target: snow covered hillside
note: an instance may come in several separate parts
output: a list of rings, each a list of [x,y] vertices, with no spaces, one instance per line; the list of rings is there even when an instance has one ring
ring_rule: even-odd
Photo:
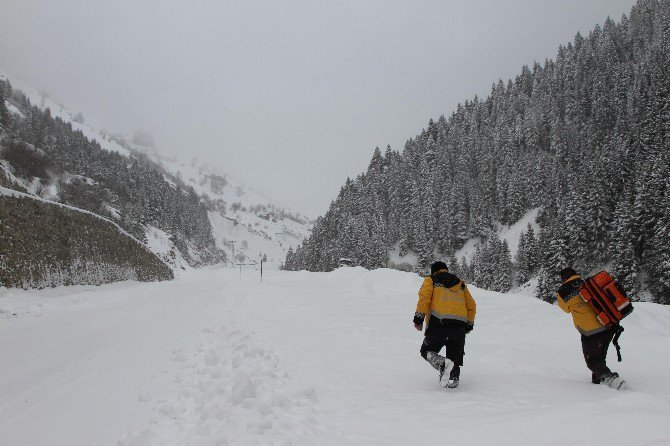
[[[59,118],[65,122],[71,123],[74,130],[81,131],[88,139],[97,141],[103,149],[112,152],[116,152],[125,156],[129,156],[130,152],[113,139],[105,132],[92,126],[84,121],[81,116],[74,115],[64,106],[53,100],[47,93],[39,91],[32,87],[17,80],[12,75],[11,77],[0,71],[0,80],[11,80],[12,86],[22,91],[28,98],[32,104],[43,110],[50,109],[51,115],[55,118]],[[11,112],[18,115],[22,115],[21,111],[19,110],[10,103],[8,103]]]
[[[468,337],[460,388],[451,391],[438,387],[436,374],[418,355],[422,337],[410,324],[421,279],[413,274],[383,269],[342,268],[330,273],[269,271],[261,283],[257,271],[213,267],[188,271],[175,281],[146,284],[126,282],[98,287],[83,286],[36,291],[0,290],[0,352],[5,360],[0,370],[0,430],[4,445],[281,445],[404,445],[427,441],[455,445],[645,445],[670,443],[670,384],[665,373],[670,363],[670,307],[638,302],[634,313],[625,320],[626,331],[621,339],[624,362],[618,364],[612,350],[609,365],[627,379],[632,390],[624,393],[591,383],[570,317],[559,309],[525,294],[502,294],[471,288],[479,308],[474,331]]]
[[[258,262],[264,257],[269,268],[278,268],[284,260],[289,249],[295,250],[311,232],[312,222],[306,217],[297,212],[286,209],[241,183],[236,179],[198,161],[183,162],[176,159],[160,155],[157,151],[133,145],[134,150],[141,151],[163,167],[170,174],[194,189],[198,195],[204,198],[210,210],[209,217],[217,247],[225,251],[232,262],[250,264]]]
[[[536,221],[541,208],[535,208],[525,213],[518,221],[510,225],[503,225],[498,222],[495,223],[496,228],[495,232],[501,241],[506,241],[513,260],[516,255],[519,245],[521,234],[527,230],[528,225],[531,225],[536,234],[540,232],[540,227]],[[389,261],[396,266],[407,265],[399,269],[414,270],[418,267],[418,256],[410,250],[404,255],[399,255],[399,244],[397,244],[389,252]],[[462,247],[455,252],[453,256],[457,261],[462,261],[464,258],[468,263],[472,262],[476,251],[482,244],[482,239],[479,237],[466,240]],[[436,258],[445,257],[436,252]]]
[[[152,209],[144,209],[135,236],[144,241],[147,247],[178,273],[193,266],[212,263],[219,258],[210,252],[214,246],[225,252],[227,263],[256,263],[264,258],[270,268],[278,268],[284,260],[289,249],[295,249],[310,232],[312,223],[305,217],[296,212],[286,210],[227,175],[194,160],[188,162],[162,156],[151,143],[151,137],[133,138],[110,134],[85,122],[82,116],[73,114],[46,94],[12,79],[12,85],[23,93],[30,103],[41,110],[49,109],[51,116],[71,125],[74,131],[79,131],[90,141],[96,141],[104,151],[119,153],[129,166],[137,162],[148,172],[141,176],[153,178],[155,170],[159,180],[173,190],[184,191],[188,196],[193,189],[193,200],[204,206],[207,211],[197,215],[199,226],[207,226],[206,230],[194,230],[195,218],[192,212],[182,212],[178,218],[157,218],[146,224],[145,214],[151,214]],[[45,177],[16,178],[8,162],[0,160],[0,185],[10,186],[15,183],[21,190],[50,201],[64,201],[64,189],[90,195],[102,202],[99,214],[123,224],[128,216],[120,208],[129,203],[109,203],[108,185],[80,173],[55,172],[59,169],[49,169]],[[206,250],[188,240],[175,240],[174,221],[183,222],[188,214],[188,228],[180,228],[184,232],[211,233],[212,239]],[[167,197],[164,190],[157,191],[135,190],[128,194],[114,192],[119,196],[151,194],[141,202],[172,203],[172,198]],[[26,116],[9,99],[5,102],[10,113],[18,119]],[[48,158],[39,147],[29,145],[28,149]],[[8,77],[0,72],[0,81]],[[147,140],[150,145],[139,145]],[[162,220],[170,220],[169,224]]]
[[[510,250],[511,257],[514,258],[516,255],[521,235],[527,228],[530,224],[536,234],[540,232],[540,228],[536,221],[541,208],[535,208],[525,213],[517,222],[510,225],[502,225],[499,223],[496,224],[497,228],[496,232],[501,241],[506,241]],[[472,262],[476,249],[482,242],[481,238],[474,238],[466,241],[463,247],[455,252],[454,257],[459,261],[464,257],[468,262]]]
[[[2,113],[0,125],[0,185],[26,193],[49,202],[66,204],[74,208],[92,213],[112,221],[145,245],[158,257],[177,271],[193,266],[217,263],[225,260],[225,253],[216,248],[206,207],[192,191],[164,180],[163,173],[136,154],[132,153],[104,132],[85,124],[81,115],[73,116],[63,107],[51,100],[44,94],[22,85],[23,90],[12,88],[6,78],[0,74],[0,103],[9,113]],[[24,239],[19,243],[4,248],[11,255],[21,257],[29,242]],[[38,216],[33,222],[48,228],[53,222]],[[73,256],[64,243],[63,255]],[[92,283],[77,281],[65,276],[70,283]],[[79,238],[86,239],[86,233],[76,233]],[[45,246],[33,246],[39,250],[46,250]],[[90,263],[90,258],[78,259]],[[55,265],[46,266],[58,270]]]

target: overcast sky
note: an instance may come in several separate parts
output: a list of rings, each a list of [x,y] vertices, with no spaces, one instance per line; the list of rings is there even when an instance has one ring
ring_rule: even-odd
[[[313,217],[323,213],[348,176],[354,177],[366,169],[375,146],[402,149],[406,140],[418,134],[431,118],[450,114],[457,104],[477,94],[484,98],[497,78],[509,79],[519,73],[522,65],[554,57],[559,44],[570,41],[578,31],[587,32],[609,15],[617,20],[633,6],[633,0],[590,0],[420,1],[360,0],[356,1],[80,0],[2,0],[0,7],[0,69],[47,93],[74,112],[81,111],[92,125],[131,135],[136,129],[147,129],[163,152],[205,160],[271,198]]]

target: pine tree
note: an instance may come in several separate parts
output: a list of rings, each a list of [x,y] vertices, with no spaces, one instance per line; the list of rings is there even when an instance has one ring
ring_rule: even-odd
[[[472,280],[474,284],[481,288],[486,288],[488,285],[488,279],[486,276],[486,271],[485,258],[482,245],[480,243],[476,248],[472,263],[472,269],[473,273]]]
[[[459,263],[459,269],[462,274],[462,279],[469,282],[473,281],[474,273],[471,265],[470,265],[465,257],[462,257],[460,262]]]
[[[527,282],[529,280],[530,276],[528,269],[529,260],[528,259],[529,255],[528,251],[527,232],[522,232],[519,239],[519,243],[516,254],[515,259],[516,282],[520,284]]]
[[[463,279],[464,273],[461,269],[460,266],[456,257],[452,255],[449,259],[447,264],[449,272]]]
[[[6,105],[7,94],[4,80],[0,80],[0,127],[8,127],[9,123],[9,112]]]
[[[496,291],[505,292],[509,291],[513,285],[513,269],[510,251],[506,240],[505,240],[498,244],[498,250],[496,257],[496,266],[497,274],[492,289]]]
[[[521,233],[519,246],[516,257],[516,267],[517,273],[516,278],[518,285],[526,282],[536,273],[538,266],[537,239],[536,241],[534,230],[531,224],[529,223],[525,232]]]
[[[538,299],[543,300],[550,303],[555,303],[557,299],[556,294],[556,288],[552,288],[552,284],[555,282],[551,278],[549,273],[545,270],[541,269],[538,274],[538,281],[536,289],[535,294]]]

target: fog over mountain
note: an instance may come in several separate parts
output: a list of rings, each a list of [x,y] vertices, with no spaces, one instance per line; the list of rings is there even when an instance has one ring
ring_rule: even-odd
[[[11,0],[0,5],[0,67],[9,74],[43,90],[88,121],[114,132],[129,134],[143,128],[166,152],[186,154],[206,160],[285,204],[313,216],[323,213],[347,176],[354,176],[366,167],[375,146],[401,149],[408,135],[416,134],[429,119],[451,111],[464,99],[489,93],[493,79],[514,77],[521,65],[544,60],[560,43],[571,40],[577,30],[586,31],[609,16],[617,20],[633,6],[631,0],[583,1],[574,0],[486,2],[429,1],[425,2],[293,2],[143,1],[72,0],[64,3],[41,0]]]

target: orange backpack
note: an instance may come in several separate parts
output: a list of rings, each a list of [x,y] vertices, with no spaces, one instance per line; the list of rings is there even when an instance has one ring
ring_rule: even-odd
[[[585,301],[589,303],[596,313],[598,320],[604,325],[608,327],[612,327],[618,324],[620,320],[625,317],[633,311],[633,306],[622,287],[606,271],[602,271],[594,276],[587,278],[580,289],[580,294]]]
[[[616,332],[612,341],[616,349],[618,362],[622,360],[618,340],[624,329],[618,322],[633,311],[633,306],[622,287],[606,271],[602,271],[594,276],[587,278],[579,290],[582,297],[594,310],[599,321],[607,327],[614,328]]]

